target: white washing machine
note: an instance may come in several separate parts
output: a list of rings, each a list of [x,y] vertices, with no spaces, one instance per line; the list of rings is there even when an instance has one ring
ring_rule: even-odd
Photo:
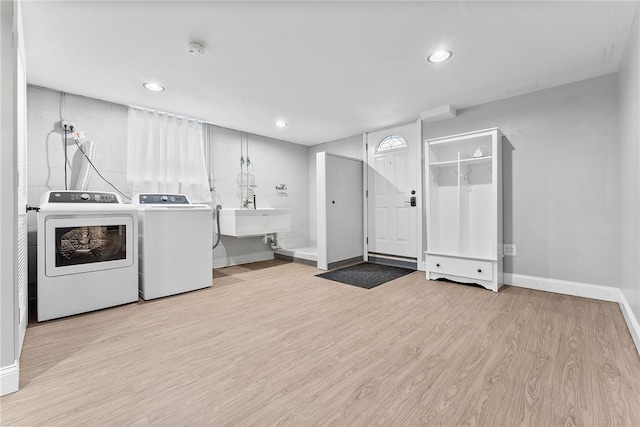
[[[137,210],[135,206],[124,204],[116,193],[79,191],[49,191],[43,195],[37,217],[38,232],[37,263],[37,320],[42,321],[67,316],[138,301],[137,282]]]
[[[139,241],[139,292],[142,299],[147,300],[178,294],[212,286],[212,235],[213,231],[212,208],[205,204],[191,204],[185,195],[151,193],[153,194],[136,194],[132,202],[138,209]]]

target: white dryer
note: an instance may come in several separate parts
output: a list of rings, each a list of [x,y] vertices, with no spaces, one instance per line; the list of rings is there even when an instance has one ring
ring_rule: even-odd
[[[135,194],[132,203],[138,207],[139,243],[139,292],[142,299],[148,300],[182,293],[212,286],[212,243],[213,229],[212,208],[205,204],[191,204],[185,195],[151,193],[153,194]]]
[[[135,206],[124,204],[117,194],[105,192],[64,191],[49,191],[43,195],[37,217],[38,232],[37,263],[37,320],[42,321],[67,316],[138,301],[137,284],[137,210]]]

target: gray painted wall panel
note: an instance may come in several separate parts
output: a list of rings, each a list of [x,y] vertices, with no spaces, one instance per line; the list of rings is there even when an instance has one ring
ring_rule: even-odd
[[[517,257],[505,257],[505,272],[609,286],[620,286],[620,242],[621,230],[619,217],[621,206],[620,177],[620,148],[618,132],[618,82],[617,73],[494,102],[458,111],[458,117],[440,122],[423,124],[423,139],[431,138],[498,126],[507,138],[504,144],[504,242],[517,244]]]
[[[639,78],[640,74],[639,60],[640,54],[640,37],[638,9],[637,9],[628,44],[625,50],[620,75],[620,105],[621,175],[622,203],[621,215],[622,237],[621,251],[622,267],[621,272],[622,276],[621,288],[634,313],[636,319],[640,319],[640,169],[640,110],[639,106],[640,92]]]
[[[317,238],[316,234],[317,230],[317,222],[316,211],[317,207],[316,190],[316,154],[323,151],[329,154],[333,154],[348,157],[362,161],[363,152],[362,139],[362,134],[350,137],[309,147],[309,222],[310,238],[311,244],[315,244]]]
[[[363,188],[363,166],[362,161],[339,157],[328,154],[326,158],[326,200],[327,236],[327,260],[329,264],[363,256],[363,200],[362,196]]]

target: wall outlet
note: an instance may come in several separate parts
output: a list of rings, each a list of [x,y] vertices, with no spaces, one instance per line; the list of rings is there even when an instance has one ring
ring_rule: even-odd
[[[516,256],[516,245],[514,244],[504,244],[503,247],[504,255],[507,256]]]
[[[65,129],[70,133],[75,131],[75,123],[71,121],[66,120],[62,120],[60,121],[55,123],[54,126],[57,130],[64,131]]]
[[[63,119],[61,123],[63,131],[65,129],[70,132],[73,132],[75,129],[75,123],[71,121],[64,120]]]

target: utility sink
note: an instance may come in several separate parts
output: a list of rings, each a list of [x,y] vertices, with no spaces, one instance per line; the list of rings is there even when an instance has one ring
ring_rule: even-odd
[[[219,211],[220,219],[220,234],[228,236],[241,237],[261,236],[274,233],[291,231],[292,217],[291,209],[279,208],[260,208],[256,209],[240,208],[224,208]]]

